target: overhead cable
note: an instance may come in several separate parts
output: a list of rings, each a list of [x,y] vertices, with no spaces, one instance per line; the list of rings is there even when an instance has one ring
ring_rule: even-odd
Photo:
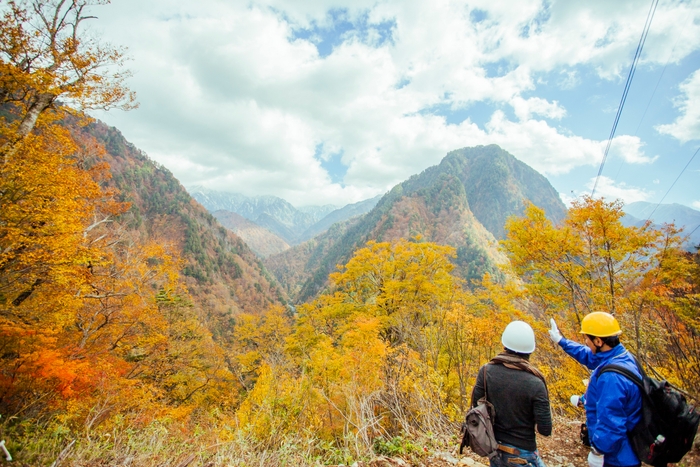
[[[661,82],[667,68],[674,54],[676,48],[681,37],[679,37],[673,47],[668,57],[649,100],[643,113],[641,117],[638,125],[633,136],[637,136],[640,128],[648,111],[651,104]],[[617,173],[616,171],[615,179],[617,179],[624,164],[624,161],[621,161]]]
[[[647,37],[654,14],[659,0],[652,0],[652,2],[642,34],[629,72],[622,96],[607,143],[591,195],[593,197],[603,170],[616,130],[636,69],[639,60]]]
[[[688,237],[692,236],[693,233],[698,230],[699,227],[700,229],[700,223],[699,225],[695,227],[693,231],[691,231],[688,235]]]
[[[677,177],[673,183],[666,192],[654,209],[648,216],[647,221],[649,221],[656,210],[661,204],[665,198],[688,167],[700,150],[700,146],[698,148],[685,166]]]

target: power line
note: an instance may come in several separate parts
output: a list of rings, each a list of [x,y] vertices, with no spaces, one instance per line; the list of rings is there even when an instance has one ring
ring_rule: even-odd
[[[688,167],[700,150],[700,146],[698,148],[685,166],[677,177],[673,183],[666,192],[657,205],[647,218],[647,221],[649,221],[656,210],[661,204],[665,198]]]
[[[622,96],[606,147],[604,154],[594,185],[591,195],[593,197],[607,158],[616,130],[631,84],[644,44],[646,40],[655,11],[659,0],[652,0],[652,2],[643,31],[629,72]]]
[[[653,91],[637,127],[633,136],[637,136],[646,115],[661,82],[667,68],[671,60],[674,55],[675,50],[680,40],[680,36],[677,40],[668,56],[668,57]],[[624,164],[624,160],[621,161],[617,173],[616,171],[615,179],[617,179]]]
[[[698,230],[699,227],[700,229],[700,223],[699,225],[695,227],[695,229],[688,234],[688,237],[692,236],[693,233]]]

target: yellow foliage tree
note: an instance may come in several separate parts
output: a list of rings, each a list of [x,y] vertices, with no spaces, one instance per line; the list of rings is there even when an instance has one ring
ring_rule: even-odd
[[[558,317],[564,331],[570,338],[577,335],[582,317],[592,311],[605,311],[615,314],[624,329],[623,339],[652,372],[659,371],[672,380],[689,382],[687,370],[682,369],[691,361],[697,361],[697,353],[687,346],[690,341],[680,337],[694,332],[681,318],[683,301],[692,293],[691,270],[697,267],[681,250],[682,238],[672,224],[657,229],[648,223],[643,227],[625,227],[620,220],[624,214],[621,202],[586,197],[574,203],[561,226],[553,226],[541,209],[530,204],[523,218],[511,218],[506,225],[507,237],[503,244],[516,274],[522,278],[537,317]]]
[[[285,350],[287,338],[291,332],[291,320],[284,308],[279,305],[274,305],[258,315],[242,313],[237,316],[233,332],[235,337],[230,354],[234,363],[233,368],[245,390],[250,390],[254,385],[256,380],[259,375],[260,367],[265,364],[275,367],[281,367],[286,365],[287,357]]]
[[[356,251],[352,259],[332,276],[333,290],[313,302],[299,307],[299,316],[288,342],[288,350],[304,377],[310,379],[314,391],[318,396],[322,427],[317,430],[325,436],[340,437],[341,433],[353,433],[358,445],[368,447],[373,439],[419,430],[436,432],[452,428],[452,423],[463,416],[466,400],[479,364],[491,358],[497,348],[501,325],[514,313],[519,313],[505,292],[490,293],[504,288],[491,283],[475,294],[464,290],[459,280],[451,275],[453,248],[415,240],[386,243],[369,242],[366,248]],[[517,289],[510,287],[508,293],[517,294]]]

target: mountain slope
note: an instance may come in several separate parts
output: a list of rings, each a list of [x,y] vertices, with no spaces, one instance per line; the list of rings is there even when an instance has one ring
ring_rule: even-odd
[[[505,237],[504,227],[507,217],[514,214],[523,214],[526,199],[544,210],[554,222],[563,219],[566,214],[566,208],[556,191],[544,176],[496,145],[460,149],[449,153],[434,170],[443,173],[449,172],[457,174],[464,187],[470,207],[476,218],[499,240]]]
[[[255,253],[264,258],[273,254],[280,253],[290,248],[290,245],[281,238],[268,230],[248,220],[236,213],[225,210],[213,211],[213,215],[222,225],[240,237]]]
[[[301,245],[267,259],[266,264],[296,300],[303,301],[314,297],[325,285],[329,273],[335,270],[336,264],[345,264],[355,250],[370,240],[385,241],[421,236],[423,240],[455,246],[457,253],[455,261],[457,273],[467,280],[479,277],[486,271],[498,273],[495,264],[503,260],[497,249],[497,239],[503,238],[505,221],[509,216],[522,214],[527,199],[542,207],[555,223],[565,216],[566,210],[557,193],[544,177],[496,145],[466,148],[450,152],[439,165],[432,167],[396,186],[380,200],[374,209],[346,228],[339,239],[314,245]],[[292,263],[291,258],[297,256],[304,257],[302,250],[310,257],[318,258],[313,261],[296,260],[297,266],[314,264],[318,267],[314,270],[306,269],[296,277],[306,280],[303,284],[290,284],[282,271]]]
[[[310,239],[328,230],[334,224],[338,222],[342,222],[352,218],[369,212],[378,203],[382,196],[380,195],[373,198],[344,206],[331,212],[306,230],[299,238],[303,241]]]
[[[678,227],[684,227],[683,235],[690,235],[686,245],[688,250],[693,251],[696,246],[700,245],[700,211],[678,204],[658,204],[639,201],[628,204],[623,207],[626,215],[623,219],[624,225],[643,225],[648,218],[655,224],[674,224]]]
[[[117,129],[95,122],[84,128],[77,130],[103,143],[107,151],[105,158],[109,164],[112,175],[111,184],[120,190],[122,200],[132,203],[128,214],[131,228],[142,231],[146,235],[175,244],[183,262],[181,272],[195,305],[215,336],[226,337],[230,331],[232,319],[241,311],[259,313],[273,303],[285,302],[284,294],[275,284],[257,257],[240,238],[220,225],[215,218],[190,196],[184,188],[167,169],[151,161],[147,156],[125,140]]]
[[[347,231],[355,226],[361,221],[361,217],[356,217],[351,219],[335,223],[328,230],[301,244],[293,247],[281,253],[269,256],[263,260],[267,269],[272,272],[285,292],[290,297],[300,297],[302,287],[313,278],[317,281],[323,283],[330,272],[335,271],[335,264],[331,264],[328,258],[337,257],[337,250],[343,251],[345,247],[337,244],[344,241]]]

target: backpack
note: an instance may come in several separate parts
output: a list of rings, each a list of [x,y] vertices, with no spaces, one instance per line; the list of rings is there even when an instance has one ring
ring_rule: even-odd
[[[464,446],[469,446],[473,452],[481,456],[487,457],[490,459],[497,454],[498,444],[493,431],[493,423],[495,419],[495,410],[493,405],[487,400],[486,385],[486,366],[484,366],[484,396],[478,401],[476,406],[469,410],[466,415],[465,421],[462,425],[463,436],[460,446],[459,453],[462,454]]]
[[[693,406],[688,404],[684,395],[677,391],[666,381],[659,381],[647,376],[638,361],[634,358],[636,364],[642,377],[640,378],[628,369],[617,365],[606,365],[599,371],[599,375],[605,372],[614,372],[625,376],[640,388],[642,399],[642,408],[640,421],[628,434],[632,448],[641,462],[657,467],[678,462],[691,449],[700,421],[700,414]]]

